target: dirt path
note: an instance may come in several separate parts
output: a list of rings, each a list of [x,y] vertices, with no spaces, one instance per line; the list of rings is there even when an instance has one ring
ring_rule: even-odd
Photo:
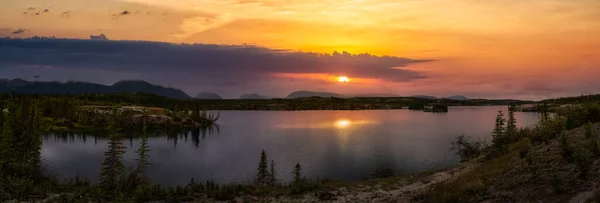
[[[416,197],[421,197],[433,186],[438,183],[449,181],[475,168],[478,165],[471,163],[465,163],[453,168],[422,177],[414,178],[410,178],[392,183],[383,183],[379,184],[375,183],[370,183],[360,184],[353,186],[337,188],[329,192],[333,198],[330,202],[414,202]],[[273,202],[318,202],[321,200],[314,194],[307,194],[300,197],[284,197],[270,200]]]

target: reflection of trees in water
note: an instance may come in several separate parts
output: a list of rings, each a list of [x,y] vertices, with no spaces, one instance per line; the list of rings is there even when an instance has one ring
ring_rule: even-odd
[[[171,140],[176,148],[180,139],[187,143],[191,135],[191,140],[195,147],[199,147],[200,141],[206,139],[207,136],[218,135],[220,132],[220,127],[216,124],[205,127],[181,129],[156,129],[147,134],[150,137],[158,137],[165,136],[169,142]],[[52,139],[65,143],[71,144],[77,142],[87,143],[88,139],[94,139],[94,145],[97,145],[98,139],[102,140],[106,139],[108,132],[94,132],[90,133],[68,132],[64,132],[60,133],[56,133],[44,136],[45,141]],[[133,146],[134,140],[140,139],[140,132],[129,132],[125,134],[125,140],[129,140],[129,147]]]
[[[207,135],[208,136],[217,135],[220,133],[220,129],[218,125],[214,124],[206,127],[194,128],[182,131],[169,132],[166,134],[167,138],[167,140],[172,141],[173,141],[175,147],[177,147],[178,140],[183,139],[187,144],[188,140],[188,137],[191,136],[191,140],[195,147],[199,147],[199,145],[200,141],[205,139]]]

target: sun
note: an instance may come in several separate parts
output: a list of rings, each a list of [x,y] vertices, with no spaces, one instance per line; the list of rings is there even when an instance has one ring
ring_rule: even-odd
[[[345,76],[340,76],[339,78],[338,76],[338,81],[344,83],[345,83],[349,82],[349,78]]]

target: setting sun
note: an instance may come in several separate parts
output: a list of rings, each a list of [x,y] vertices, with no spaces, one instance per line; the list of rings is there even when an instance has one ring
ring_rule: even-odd
[[[338,79],[339,82],[345,83],[349,82],[349,81],[348,77],[344,76],[340,76]]]

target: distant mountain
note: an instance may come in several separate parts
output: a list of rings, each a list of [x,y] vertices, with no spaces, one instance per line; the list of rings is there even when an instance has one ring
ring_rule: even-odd
[[[470,100],[470,99],[462,95],[457,95],[448,97],[446,98],[448,99],[460,101],[463,101]]]
[[[433,100],[437,99],[437,98],[433,96],[423,95],[413,95],[415,96],[410,96],[416,98],[428,99]]]
[[[215,100],[219,100],[223,99],[222,97],[215,93],[209,92],[204,92],[197,94],[194,98],[198,99]]]
[[[321,92],[303,91],[296,91],[291,93],[285,98],[288,99],[300,98],[313,97],[321,97],[326,98],[333,97],[342,98],[345,96],[336,93],[326,92]]]
[[[269,99],[269,97],[261,95],[254,93],[250,93],[252,94],[245,94],[239,97],[239,99]]]
[[[349,97],[401,97],[400,95],[390,94],[359,94],[355,95],[346,95]]]
[[[64,83],[58,82],[33,82],[20,79],[15,79],[11,80],[0,80],[0,93],[9,93],[14,90],[15,93],[20,94],[82,94],[86,93],[91,94],[126,93],[146,93],[178,99],[190,99],[191,97],[179,89],[162,87],[163,86],[154,85],[144,81],[138,80],[134,80],[120,81],[110,86],[85,82],[72,81]]]

